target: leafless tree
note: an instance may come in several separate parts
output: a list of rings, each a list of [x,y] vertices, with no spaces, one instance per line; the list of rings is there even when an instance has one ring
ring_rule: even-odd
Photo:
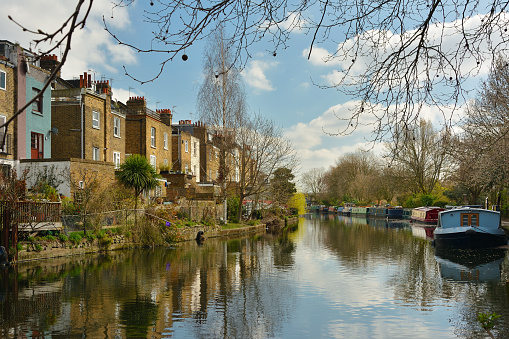
[[[239,147],[239,153],[236,158],[239,175],[238,191],[240,200],[238,214],[239,221],[242,213],[242,204],[245,198],[251,196],[259,196],[269,190],[269,180],[278,168],[285,168],[291,170],[295,170],[298,164],[293,147],[290,141],[284,138],[281,128],[277,127],[274,122],[258,114],[253,114],[245,119],[242,127],[236,135],[236,142]]]
[[[220,151],[219,162],[219,180],[224,209],[223,218],[227,221],[227,195],[232,183],[231,179],[234,169],[232,158],[233,149],[237,148],[235,141],[235,135],[245,119],[243,117],[247,111],[243,84],[239,69],[235,67],[233,52],[229,43],[230,39],[226,37],[222,26],[218,26],[213,36],[209,39],[204,58],[203,82],[198,95],[198,109],[201,120],[211,127],[216,129],[217,133],[215,142]]]
[[[321,194],[325,192],[326,187],[324,179],[325,170],[322,166],[321,168],[313,168],[304,173],[302,176],[301,182],[302,182],[304,189],[307,193],[312,195],[313,199],[317,200]]]
[[[461,126],[464,132],[459,138],[455,148],[456,152],[455,157],[458,168],[457,173],[461,183],[485,192],[493,191],[499,193],[509,184],[509,168],[507,164],[509,160],[509,155],[507,149],[509,145],[509,74],[507,59],[499,57],[486,80],[481,83],[480,90],[477,98],[469,103],[465,111],[465,118]]]
[[[394,142],[386,144],[389,152],[389,156],[394,158],[394,162],[390,165],[398,167],[403,171],[406,181],[406,186],[414,193],[430,194],[433,190],[440,179],[443,178],[444,172],[449,164],[449,153],[447,152],[450,139],[450,134],[447,130],[440,132],[434,129],[431,121],[421,120],[419,124],[406,130],[404,137]]]
[[[338,68],[330,83],[320,84],[323,88],[337,88],[359,100],[359,105],[344,118],[348,127],[337,134],[350,134],[361,124],[371,124],[374,132],[373,141],[402,138],[408,127],[419,123],[422,108],[429,105],[439,108],[448,106],[443,112],[445,124],[451,124],[450,110],[463,103],[467,94],[465,82],[480,72],[484,64],[490,63],[497,52],[504,51],[508,36],[509,17],[506,12],[508,1],[494,1],[482,2],[478,0],[464,2],[431,0],[388,1],[376,2],[336,1],[286,1],[260,0],[257,4],[243,1],[187,0],[176,1],[158,0],[151,3],[153,9],[145,13],[146,21],[154,26],[150,47],[134,46],[132,42],[120,40],[111,29],[106,28],[119,43],[131,46],[140,52],[160,52],[164,57],[160,72],[168,61],[190,49],[196,42],[213,34],[217,25],[222,25],[232,34],[230,43],[236,64],[243,65],[251,56],[249,47],[260,41],[270,44],[267,51],[276,57],[278,51],[287,48],[294,32],[307,34],[309,38],[308,58],[313,58],[313,52],[320,48],[331,51],[315,55],[324,55],[322,61],[331,63]],[[128,4],[134,1],[120,0],[119,4]]]

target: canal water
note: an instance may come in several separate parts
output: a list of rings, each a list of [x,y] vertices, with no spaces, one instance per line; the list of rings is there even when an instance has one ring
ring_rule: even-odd
[[[295,229],[280,235],[265,234],[243,238],[225,239],[207,239],[201,246],[193,241],[174,248],[120,251],[99,255],[93,255],[24,263],[11,270],[3,270],[0,291],[0,338],[11,338],[410,338],[488,338],[476,319],[479,312],[495,312],[502,316],[496,321],[493,333],[496,338],[509,338],[508,258],[505,251],[436,253],[422,228],[413,227],[406,221],[393,222],[334,216],[306,215]]]

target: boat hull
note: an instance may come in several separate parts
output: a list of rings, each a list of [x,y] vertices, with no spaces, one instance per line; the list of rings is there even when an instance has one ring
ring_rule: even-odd
[[[434,243],[436,247],[441,248],[475,249],[498,247],[507,244],[507,240],[503,230],[497,230],[497,232],[487,232],[484,230],[477,227],[457,227],[453,228],[442,229],[438,228],[434,230]]]

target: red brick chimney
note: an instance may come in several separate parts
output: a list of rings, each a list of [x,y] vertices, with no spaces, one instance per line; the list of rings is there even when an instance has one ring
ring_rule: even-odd
[[[49,71],[52,72],[58,67],[60,63],[56,55],[42,55],[40,61],[40,66],[41,68]],[[58,73],[57,72],[57,77],[60,77],[60,69]]]

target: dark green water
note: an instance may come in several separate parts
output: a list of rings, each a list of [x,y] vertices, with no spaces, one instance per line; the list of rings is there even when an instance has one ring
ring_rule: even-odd
[[[407,222],[392,223],[354,218],[310,216],[300,221],[298,229],[283,236],[264,235],[235,239],[207,239],[201,247],[193,241],[173,249],[122,251],[112,253],[18,264],[16,270],[2,271],[0,291],[0,338],[329,338],[488,338],[476,319],[478,312],[496,312],[502,316],[496,323],[494,333],[497,338],[509,338],[509,299],[506,284],[509,275],[506,252],[435,253],[430,241],[422,237],[422,229],[412,229]]]

